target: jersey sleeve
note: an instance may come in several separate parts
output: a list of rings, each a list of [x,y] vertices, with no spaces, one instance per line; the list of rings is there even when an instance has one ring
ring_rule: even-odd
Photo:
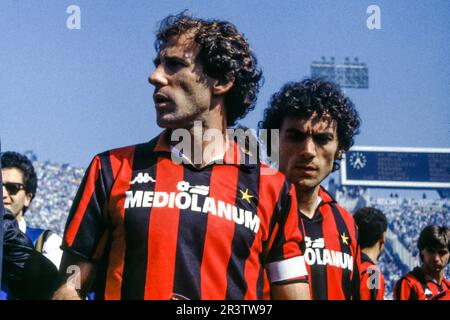
[[[360,272],[361,268],[361,250],[359,242],[358,230],[355,222],[355,229],[356,247],[356,251],[355,258],[353,264],[353,269],[351,281],[352,293],[352,300],[361,300],[360,293],[361,281],[360,276],[361,276]]]
[[[418,294],[415,289],[413,285],[405,278],[401,278],[396,284],[394,289],[394,293],[393,294],[394,300],[417,300],[418,298]]]
[[[275,208],[274,216],[275,222],[272,237],[274,239],[270,246],[267,262],[267,269],[270,282],[280,284],[284,283],[303,282],[307,282],[307,270],[300,244],[303,240],[299,227],[299,220],[296,195],[294,187],[290,184],[285,184],[285,194],[281,196]]]
[[[68,251],[88,260],[96,260],[95,257],[98,253],[98,246],[106,231],[107,221],[104,211],[107,206],[108,190],[106,183],[107,179],[101,163],[106,159],[102,159],[101,155],[97,155],[92,161],[85,174],[72,205],[66,225],[61,249]]]

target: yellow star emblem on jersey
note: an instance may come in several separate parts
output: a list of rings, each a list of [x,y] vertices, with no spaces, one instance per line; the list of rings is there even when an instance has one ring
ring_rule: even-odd
[[[248,188],[247,190],[246,188],[244,193],[241,189],[240,191],[242,196],[242,198],[240,199],[248,201],[249,203],[251,202],[250,199],[254,197],[248,193]]]
[[[345,232],[341,235],[341,239],[343,243],[347,245],[349,244],[348,241],[349,237],[346,236]]]

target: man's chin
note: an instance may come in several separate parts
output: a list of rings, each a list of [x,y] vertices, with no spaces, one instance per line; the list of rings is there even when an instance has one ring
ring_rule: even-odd
[[[311,190],[316,188],[320,183],[318,180],[314,179],[304,179],[301,178],[296,180],[298,181],[296,184],[297,187],[301,190]]]

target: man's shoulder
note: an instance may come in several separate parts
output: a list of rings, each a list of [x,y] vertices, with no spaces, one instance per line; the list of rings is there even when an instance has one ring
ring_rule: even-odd
[[[259,162],[259,168],[260,182],[265,181],[267,186],[279,186],[283,191],[284,189],[286,194],[290,192],[293,185],[287,178],[284,173],[281,172],[277,169],[263,162]]]
[[[336,207],[341,215],[344,219],[351,219],[353,222],[353,215],[346,209],[339,204],[328,192],[323,186],[320,186],[320,196],[324,202],[329,203],[330,203]]]
[[[349,220],[354,221],[353,219],[353,215],[346,209],[340,205],[340,204],[336,202],[335,204],[337,208],[338,208],[340,213],[343,217],[345,219],[351,219]]]
[[[146,142],[135,144],[125,146],[111,149],[98,153],[95,157],[102,159],[110,159],[112,158],[117,161],[129,160],[130,158],[134,156],[136,150],[140,149],[141,150],[146,150],[150,153],[153,153],[153,150],[157,143],[158,137],[156,137],[151,140]]]
[[[422,279],[421,270],[420,272],[419,268],[416,268],[411,271],[407,273],[400,278],[398,282],[399,284],[406,285],[410,287],[416,286],[416,285],[421,283]]]

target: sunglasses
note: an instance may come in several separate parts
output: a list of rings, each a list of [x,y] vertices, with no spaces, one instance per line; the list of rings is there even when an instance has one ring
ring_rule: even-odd
[[[16,195],[20,190],[24,190],[25,188],[25,187],[23,184],[19,183],[6,182],[8,183],[2,183],[3,187],[7,190],[10,195]]]

